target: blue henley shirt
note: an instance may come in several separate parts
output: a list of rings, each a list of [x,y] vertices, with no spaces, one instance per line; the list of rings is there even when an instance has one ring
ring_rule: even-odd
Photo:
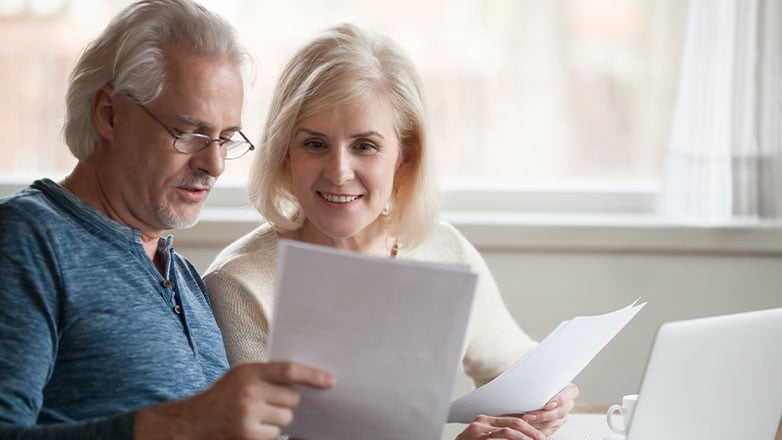
[[[159,240],[158,251],[166,265],[166,277],[161,275],[142,247],[140,232],[110,219],[49,179],[43,179],[16,194],[0,200],[0,438],[37,439],[132,439],[134,409],[189,396],[207,387],[228,368],[221,335],[213,317],[202,280],[191,263],[174,251],[171,236]]]

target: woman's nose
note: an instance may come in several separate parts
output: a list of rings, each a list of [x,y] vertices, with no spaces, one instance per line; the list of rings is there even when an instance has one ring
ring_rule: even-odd
[[[354,175],[350,154],[342,148],[335,148],[328,154],[327,161],[324,171],[324,177],[332,183],[336,185],[341,185],[353,179]]]

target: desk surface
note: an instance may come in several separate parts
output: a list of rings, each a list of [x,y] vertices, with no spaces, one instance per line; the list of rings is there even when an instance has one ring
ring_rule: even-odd
[[[562,440],[591,439],[600,440],[605,436],[612,434],[612,432],[605,423],[605,414],[611,404],[577,403],[568,419],[568,421],[552,438],[552,440]],[[782,440],[782,419],[781,417],[777,433],[774,440]]]
[[[613,433],[605,422],[605,415],[592,413],[571,413],[568,417],[567,421],[551,438],[551,440],[602,440]]]

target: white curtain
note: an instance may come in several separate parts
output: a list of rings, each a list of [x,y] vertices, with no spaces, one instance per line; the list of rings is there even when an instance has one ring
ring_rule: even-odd
[[[690,0],[680,81],[659,209],[665,214],[704,223],[765,222],[782,220],[782,0]]]

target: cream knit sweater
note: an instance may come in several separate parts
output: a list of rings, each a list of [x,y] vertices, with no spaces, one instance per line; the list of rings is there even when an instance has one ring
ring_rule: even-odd
[[[221,252],[209,267],[204,278],[218,324],[222,331],[229,363],[233,365],[246,362],[267,360],[267,338],[273,305],[273,295],[277,255],[278,235],[268,224],[264,224],[237,240]],[[536,343],[519,328],[507,310],[485,262],[474,247],[451,225],[440,222],[431,235],[423,244],[413,249],[399,249],[397,258],[422,261],[467,264],[478,274],[477,287],[469,322],[463,359],[464,370],[478,387],[491,380],[508,367]]]

